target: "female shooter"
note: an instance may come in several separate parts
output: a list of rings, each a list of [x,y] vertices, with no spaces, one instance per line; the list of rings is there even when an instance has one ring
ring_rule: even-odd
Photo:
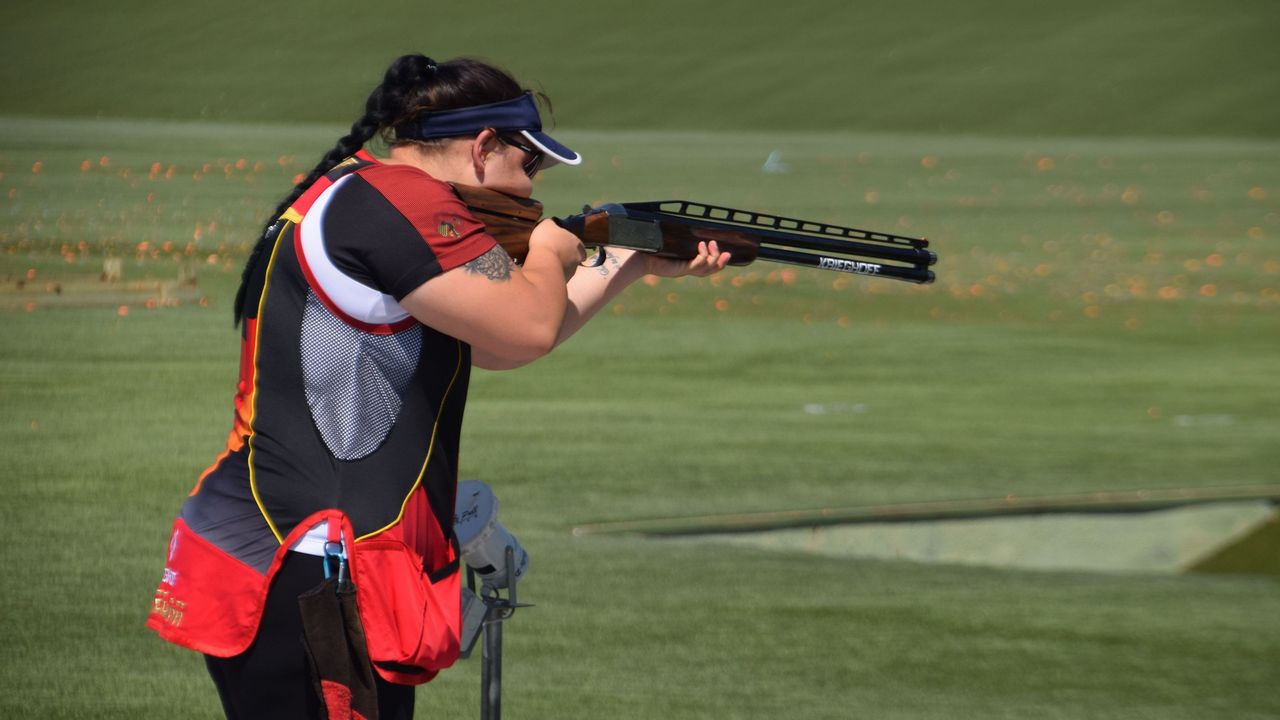
[[[582,268],[583,248],[578,238],[548,220],[536,225],[524,265],[515,265],[447,184],[466,184],[528,198],[535,173],[554,164],[578,165],[581,156],[543,132],[535,97],[499,68],[468,58],[438,63],[420,54],[394,60],[351,129],[279,206],[246,265],[235,309],[243,347],[233,426],[226,450],[200,478],[175,521],[167,563],[147,624],[168,640],[203,653],[228,718],[314,717],[350,692],[361,683],[313,683],[307,657],[323,651],[305,630],[298,602],[334,569],[354,582],[363,634],[355,641],[368,657],[381,718],[411,718],[414,688],[457,658],[459,572],[452,527],[460,429],[470,368],[517,368],[546,354],[575,332],[615,295],[642,275],[710,275],[730,260],[712,242],[690,261],[665,260],[613,249],[602,267]],[[379,160],[364,147],[379,136],[390,150]]]

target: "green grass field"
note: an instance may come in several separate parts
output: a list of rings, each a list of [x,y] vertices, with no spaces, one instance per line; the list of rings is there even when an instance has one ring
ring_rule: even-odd
[[[923,1],[845,10],[807,2],[766,11],[668,4],[504,11],[474,22],[470,10],[390,6],[355,23],[321,2],[307,15],[231,1],[197,10],[134,1],[125,6],[8,4],[0,13],[0,306],[5,500],[0,504],[1,632],[0,717],[218,717],[217,701],[198,656],[163,644],[142,627],[173,513],[228,431],[237,354],[229,307],[246,249],[269,207],[340,133],[384,63],[399,51],[481,52],[541,84],[554,98],[562,138],[588,158],[581,170],[547,173],[536,194],[556,214],[604,200],[693,199],[928,237],[941,257],[938,283],[924,287],[758,264],[714,278],[639,284],[557,354],[519,371],[474,376],[461,472],[492,483],[534,566],[520,594],[538,607],[519,613],[507,630],[504,705],[511,718],[1263,718],[1280,716],[1274,689],[1280,659],[1280,583],[1265,577],[1032,571],[842,558],[688,540],[571,536],[579,522],[879,503],[1275,482],[1280,460],[1280,248],[1280,60],[1271,40],[1278,13],[1264,2],[1209,9],[1187,2],[1080,3],[1044,11],[988,1],[965,11]],[[419,691],[419,718],[477,714],[479,664],[471,660]],[[321,53],[323,29],[337,24],[349,33]],[[120,259],[120,281],[100,280],[107,256]],[[789,171],[761,171],[772,152]]]

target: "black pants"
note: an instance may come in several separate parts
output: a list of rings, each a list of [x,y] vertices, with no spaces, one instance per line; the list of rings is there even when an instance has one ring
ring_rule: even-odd
[[[313,588],[323,580],[323,560],[318,557],[290,551],[272,583],[257,636],[245,652],[230,658],[206,657],[206,664],[219,694],[228,720],[309,720],[323,717],[320,699],[315,689],[302,638],[302,622],[297,600],[299,595]],[[376,676],[380,720],[412,720],[414,705],[414,687],[389,683]]]

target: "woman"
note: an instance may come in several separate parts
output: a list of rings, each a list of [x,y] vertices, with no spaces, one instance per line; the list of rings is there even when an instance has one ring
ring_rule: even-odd
[[[712,244],[686,263],[612,250],[602,268],[582,268],[583,248],[578,238],[547,220],[533,229],[526,260],[518,267],[449,188],[450,181],[529,197],[535,173],[553,164],[578,165],[582,158],[544,133],[533,96],[502,70],[468,58],[438,64],[421,54],[397,58],[367,101],[365,113],[280,206],[246,266],[235,310],[242,329],[242,356],[234,425],[226,450],[202,476],[176,519],[164,575],[147,624],[168,640],[204,653],[228,717],[317,717],[323,695],[311,684],[298,599],[320,583],[335,564],[354,579],[381,718],[412,717],[413,688],[453,662],[458,652],[458,560],[452,533],[460,426],[471,365],[493,370],[519,367],[546,354],[575,332],[617,293],[643,275],[707,275],[721,270],[730,259]],[[387,158],[376,159],[362,148],[379,134],[390,148]],[[325,556],[350,558],[350,568]]]

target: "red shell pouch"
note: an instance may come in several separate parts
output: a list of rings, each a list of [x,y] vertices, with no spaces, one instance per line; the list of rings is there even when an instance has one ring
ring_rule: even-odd
[[[358,605],[371,659],[377,672],[387,681],[415,686],[431,680],[439,671],[452,665],[459,656],[461,624],[461,578],[456,550],[450,549],[448,562],[431,572],[425,570],[420,556],[403,543],[393,538],[381,537],[355,543],[352,564]]]
[[[147,625],[168,641],[211,655],[226,657],[240,653],[251,643],[256,633],[268,584],[267,576],[227,554],[187,527],[182,519],[174,521],[164,576],[156,591]]]

